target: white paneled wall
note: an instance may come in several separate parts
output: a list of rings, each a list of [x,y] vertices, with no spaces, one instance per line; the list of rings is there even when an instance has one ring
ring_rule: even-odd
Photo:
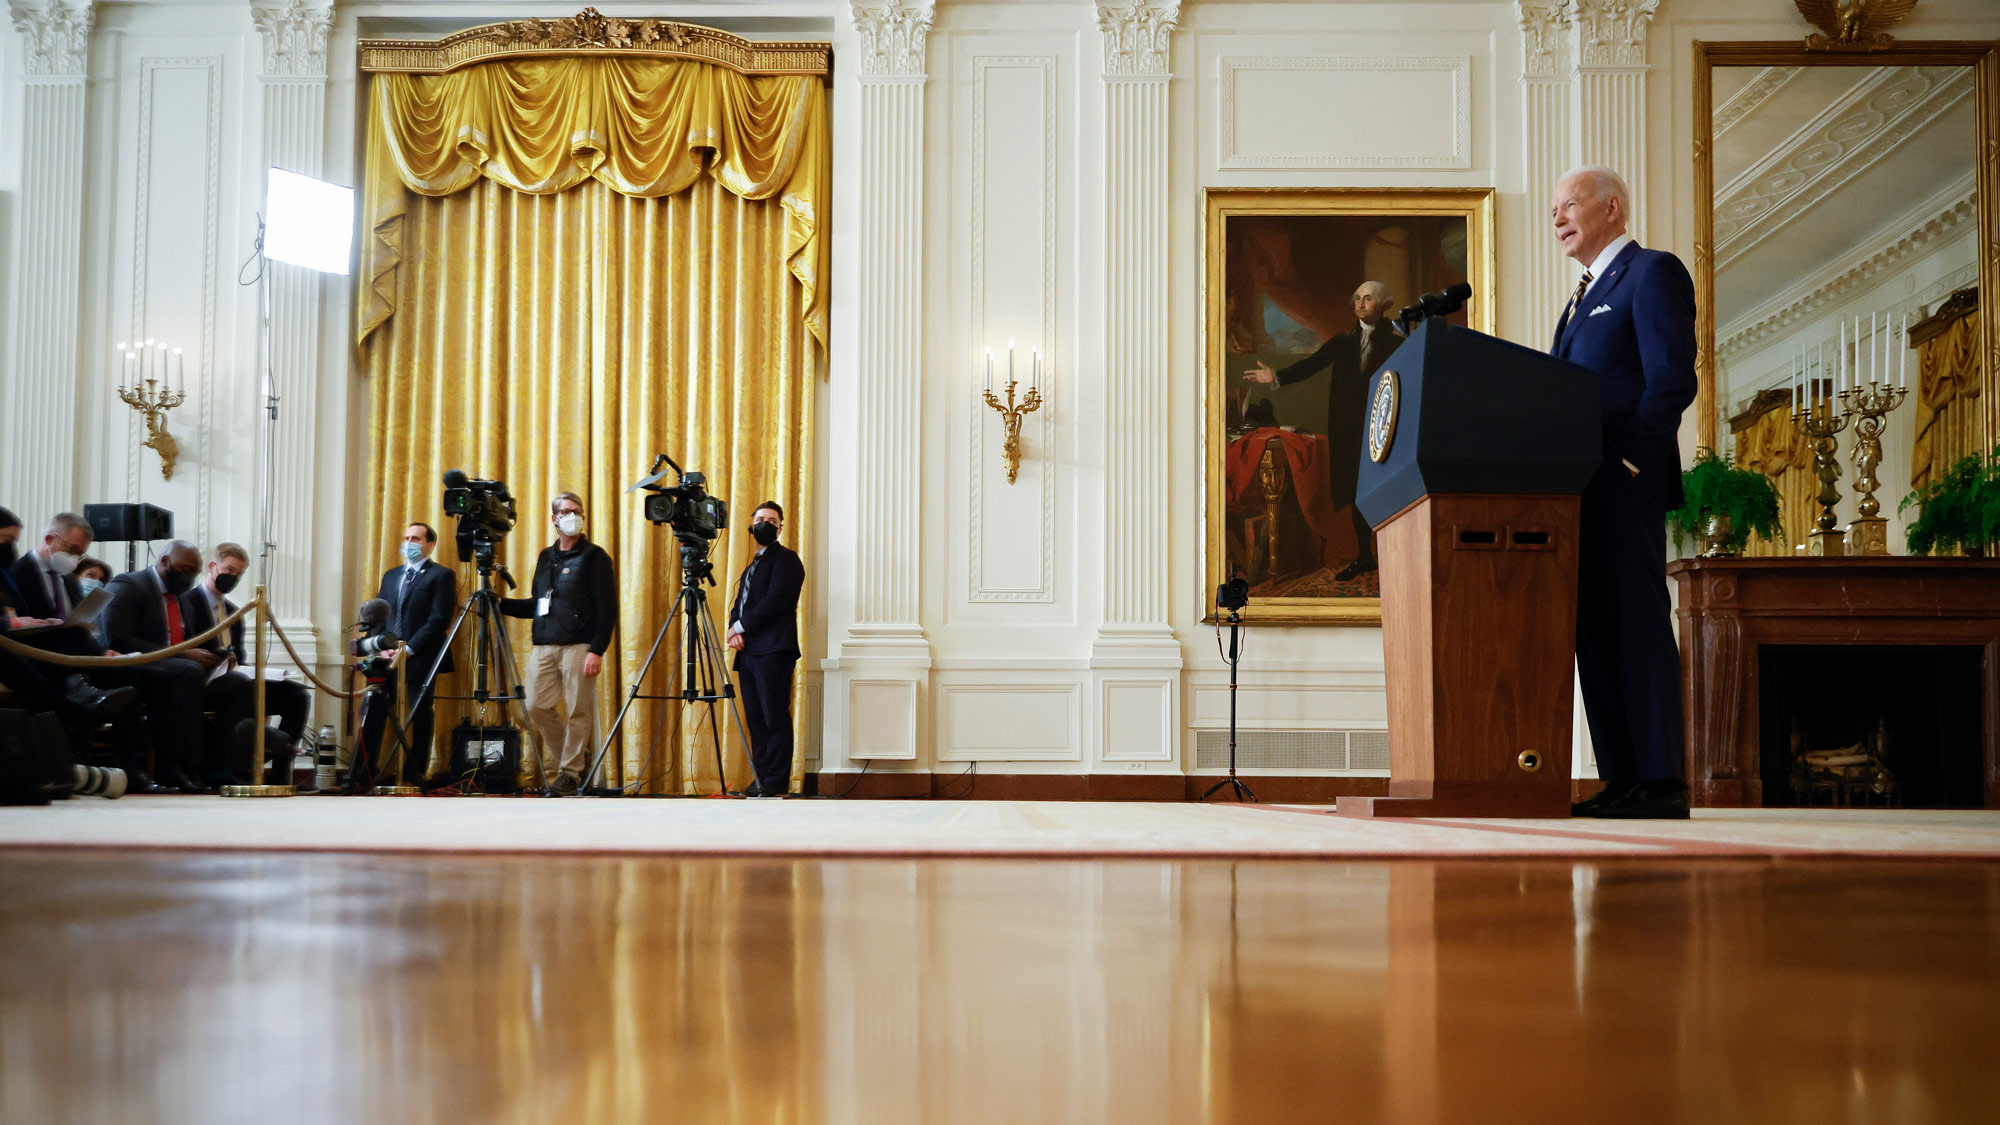
[[[1226,722],[1227,673],[1202,618],[1203,191],[1216,187],[1486,187],[1499,190],[1497,323],[1507,338],[1539,344],[1574,275],[1547,235],[1546,196],[1560,170],[1587,160],[1623,165],[1636,185],[1642,238],[1692,256],[1691,57],[1695,40],[1797,38],[1805,28],[1783,2],[1748,10],[1737,0],[1462,0],[1438,3],[1322,2],[839,0],[613,3],[606,13],[676,16],[753,35],[828,36],[834,43],[833,337],[821,407],[821,540],[803,546],[824,615],[809,643],[823,686],[819,760],[826,770],[914,770],[1174,774],[1192,768],[1194,732]],[[236,285],[269,163],[355,184],[362,93],[353,44],[364,35],[569,13],[582,4],[276,0],[11,0],[0,46],[0,501],[31,520],[93,500],[146,500],[174,509],[187,536],[255,543],[261,424],[256,289]],[[331,661],[351,571],[380,567],[387,545],[355,542],[369,391],[350,346],[349,282],[278,272],[273,291],[281,412],[272,581],[280,616]],[[1383,721],[1380,632],[1356,628],[1258,628],[1244,661],[1243,724],[1262,731],[1379,729]],[[112,343],[150,335],[184,347],[191,399],[171,419],[183,464],[164,482],[129,409],[113,400]],[[985,349],[1003,363],[1009,338],[1024,381],[1031,348],[1042,350],[1041,410],[1025,419],[1020,479],[1005,481],[999,419],[980,399]],[[1921,254],[1909,252],[1811,317],[1866,303],[1907,305],[1961,272],[1947,218]],[[2000,15],[1987,0],[1927,0],[1902,37],[1975,39],[2000,37]],[[1767,361],[1748,340],[1729,359],[1747,370]]]

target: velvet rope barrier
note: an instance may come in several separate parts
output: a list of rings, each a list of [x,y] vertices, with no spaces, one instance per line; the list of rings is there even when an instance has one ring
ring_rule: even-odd
[[[174,656],[193,648],[200,647],[236,623],[261,604],[259,600],[253,600],[226,617],[209,630],[175,645],[147,652],[108,657],[83,657],[55,653],[18,642],[8,635],[0,634],[0,651],[11,652],[24,658],[65,667],[86,668],[112,668],[145,665]]]

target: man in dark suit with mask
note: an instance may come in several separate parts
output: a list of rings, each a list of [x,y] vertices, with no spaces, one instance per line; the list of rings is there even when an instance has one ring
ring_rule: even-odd
[[[377,596],[392,607],[388,631],[403,642],[405,689],[400,699],[417,701],[413,715],[408,701],[397,704],[398,718],[410,716],[405,734],[408,746],[401,773],[404,784],[418,785],[429,775],[433,730],[433,690],[428,690],[434,663],[438,675],[455,671],[452,653],[443,647],[456,609],[456,572],[432,558],[437,544],[436,530],[422,522],[407,525],[400,547],[403,563],[383,575]],[[393,741],[379,749],[386,753]]]
[[[204,630],[190,628],[181,597],[192,588],[203,567],[198,548],[190,542],[175,539],[151,566],[114,577],[105,589],[112,596],[101,618],[108,649],[123,653],[150,652],[176,645]],[[249,685],[247,681],[209,677],[224,659],[218,654],[198,646],[152,665],[169,670],[187,687],[172,700],[169,721],[154,727],[156,750],[164,738],[174,740],[176,759],[200,770],[201,776],[211,782],[229,782],[231,754],[225,751],[235,733],[232,719],[239,718]],[[215,740],[202,750],[198,736],[204,711],[216,713],[220,719]]]
[[[246,549],[233,542],[218,543],[200,581],[182,599],[189,633],[205,632],[221,620],[239,609],[226,595],[235,588],[250,564]],[[278,728],[296,745],[305,729],[312,697],[305,684],[290,680],[272,680],[266,684],[266,712],[279,718]],[[207,648],[236,662],[238,675],[255,676],[245,644],[246,628],[244,619],[231,624],[227,637],[212,640]],[[254,696],[246,696],[247,708],[242,714],[254,715]],[[281,775],[269,780],[273,784],[288,784],[290,779]]]
[[[734,660],[749,738],[754,781],[742,794],[753,797],[781,797],[789,792],[794,743],[790,708],[795,667],[801,655],[797,627],[797,612],[805,574],[799,555],[777,542],[783,526],[784,511],[776,501],[765,501],[753,513],[749,531],[758,546],[755,555],[739,579],[731,605],[726,644],[737,653]]]
[[[1690,275],[1677,256],[1641,247],[1626,234],[1631,208],[1629,189],[1615,171],[1596,167],[1574,170],[1559,181],[1552,203],[1552,221],[1565,255],[1586,267],[1555,332],[1551,354],[1599,373],[1605,458],[1581,497],[1576,658],[1587,718],[1604,790],[1573,808],[1576,815],[1609,818],[1686,818],[1689,813],[1680,671],[1665,575],[1665,517],[1683,502],[1677,434],[1681,415],[1696,394],[1694,289]]]
[[[1288,385],[1327,371],[1329,376],[1326,434],[1329,444],[1329,494],[1335,506],[1348,506],[1357,542],[1358,556],[1335,575],[1337,581],[1349,581],[1378,568],[1372,529],[1354,502],[1370,382],[1379,368],[1405,339],[1386,317],[1391,304],[1388,287],[1379,281],[1363,281],[1350,298],[1358,322],[1353,330],[1330,337],[1315,353],[1276,372],[1262,363],[1243,376],[1247,382]]]

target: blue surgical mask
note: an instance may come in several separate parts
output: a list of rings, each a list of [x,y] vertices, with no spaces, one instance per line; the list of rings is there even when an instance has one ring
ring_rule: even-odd
[[[79,580],[80,587],[86,597],[104,587],[104,582],[95,578],[84,578]]]
[[[423,559],[423,550],[418,544],[405,542],[401,548],[402,556],[408,564],[415,565]]]

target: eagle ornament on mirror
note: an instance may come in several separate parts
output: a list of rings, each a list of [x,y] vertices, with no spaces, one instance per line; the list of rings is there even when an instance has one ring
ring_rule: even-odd
[[[1805,49],[1813,51],[1879,51],[1888,49],[1895,41],[1885,30],[1908,18],[1918,0],[1793,0],[1801,16],[1823,33],[1806,36]]]

